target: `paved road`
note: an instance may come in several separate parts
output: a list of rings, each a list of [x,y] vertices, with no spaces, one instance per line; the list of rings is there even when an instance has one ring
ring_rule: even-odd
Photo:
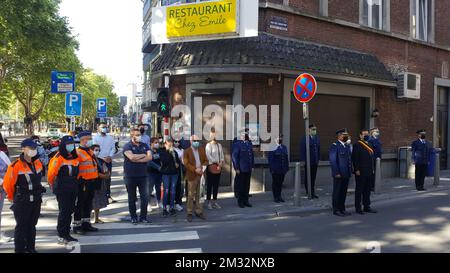
[[[301,217],[278,217],[273,219],[220,222],[209,222],[196,219],[190,224],[186,222],[183,214],[175,218],[161,218],[159,212],[153,211],[153,224],[133,226],[122,220],[128,216],[126,198],[120,178],[121,168],[118,160],[114,169],[115,176],[113,189],[119,202],[111,205],[101,213],[108,224],[98,225],[100,232],[80,237],[80,244],[69,247],[56,245],[56,234],[55,230],[57,211],[50,205],[45,207],[38,225],[38,234],[37,247],[39,252],[81,252],[85,253],[102,252],[211,252],[215,253],[220,252],[368,252],[372,251],[391,252],[450,252],[450,191],[432,192],[399,200],[375,204],[380,213],[371,215],[354,215],[344,218],[335,217],[327,213]],[[5,206],[3,213],[4,230],[11,236],[14,225],[11,211]],[[0,253],[13,251],[13,243],[0,245]]]

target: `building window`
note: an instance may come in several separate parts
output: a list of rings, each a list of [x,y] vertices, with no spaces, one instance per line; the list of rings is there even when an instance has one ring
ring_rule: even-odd
[[[373,28],[387,30],[388,0],[362,0],[362,24],[369,27]]]
[[[433,22],[433,4],[431,0],[412,0],[412,34],[413,38],[424,41],[431,41],[432,36]]]

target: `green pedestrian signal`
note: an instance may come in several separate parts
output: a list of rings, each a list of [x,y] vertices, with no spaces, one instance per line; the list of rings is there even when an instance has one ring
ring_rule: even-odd
[[[170,113],[171,109],[170,102],[169,89],[167,88],[158,88],[157,105],[158,103],[158,115],[164,117],[170,117]]]

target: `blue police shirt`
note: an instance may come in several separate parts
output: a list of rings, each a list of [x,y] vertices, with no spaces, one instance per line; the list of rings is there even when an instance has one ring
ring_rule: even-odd
[[[317,136],[310,136],[310,144],[309,142],[310,150],[310,158],[311,164],[318,165],[320,158],[320,140],[319,136],[315,135]],[[306,162],[306,136],[303,136],[300,141],[300,161]]]
[[[270,151],[268,155],[268,160],[270,169],[272,173],[277,174],[286,174],[289,170],[289,161],[287,147],[284,145],[277,145],[276,149],[274,151]]]
[[[349,146],[338,141],[332,144],[329,151],[329,159],[333,178],[339,174],[343,178],[350,178],[352,175],[352,168],[351,151]]]
[[[127,177],[146,177],[147,175],[147,163],[140,163],[132,162],[132,161],[128,159],[128,157],[124,155],[124,176]],[[123,153],[127,152],[125,151],[130,151],[134,154],[146,154],[149,150],[149,146],[146,144],[141,142],[139,145],[134,145],[131,141],[124,145],[123,149]]]
[[[238,140],[240,141],[236,141],[233,145],[232,159],[233,165],[235,170],[239,170],[240,172],[249,173],[251,172],[253,167],[254,167],[254,159],[253,146],[251,142],[252,141],[246,141]]]

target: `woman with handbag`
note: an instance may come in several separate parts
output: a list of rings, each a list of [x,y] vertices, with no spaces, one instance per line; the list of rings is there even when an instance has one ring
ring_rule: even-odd
[[[104,161],[97,156],[100,154],[100,145],[95,144],[90,147],[95,156],[95,157],[99,164],[97,164],[99,176],[98,179],[98,184],[95,190],[93,201],[93,206],[95,222],[97,224],[102,224],[104,223],[100,218],[99,220],[100,209],[105,208],[109,205],[108,195],[107,190],[106,180],[110,178],[111,174],[108,169],[105,161]]]
[[[207,191],[207,207],[209,210],[216,209],[221,209],[221,207],[218,203],[217,200],[220,178],[222,169],[224,162],[224,156],[223,149],[221,144],[217,142],[215,132],[211,132],[211,140],[206,146],[206,155],[208,160],[208,164],[206,177]],[[211,202],[211,195],[213,196],[213,200]]]
[[[8,167],[11,163],[7,155],[2,151],[0,151],[0,244],[9,242],[12,239],[8,237],[4,235],[4,234],[1,230],[1,214],[6,196],[6,194],[3,189],[3,178],[7,171]]]

